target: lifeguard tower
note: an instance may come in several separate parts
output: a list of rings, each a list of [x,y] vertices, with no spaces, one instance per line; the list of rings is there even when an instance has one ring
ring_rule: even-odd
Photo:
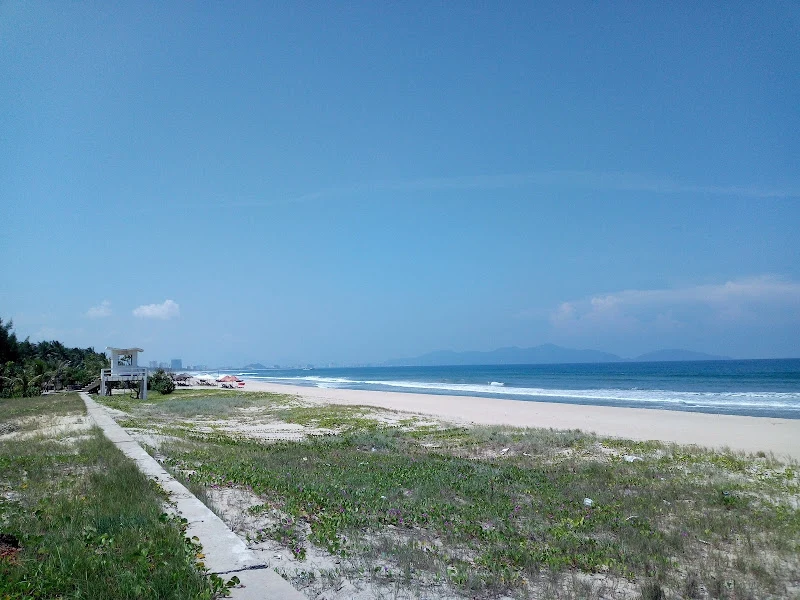
[[[101,370],[100,394],[105,396],[111,392],[107,382],[125,382],[125,387],[132,388],[134,383],[139,383],[139,396],[142,400],[147,398],[147,368],[138,366],[138,353],[144,350],[140,348],[117,348],[109,347],[105,349],[111,353],[111,368]]]

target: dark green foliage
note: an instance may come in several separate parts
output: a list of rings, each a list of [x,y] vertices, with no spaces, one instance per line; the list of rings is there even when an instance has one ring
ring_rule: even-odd
[[[717,490],[715,497],[716,503],[729,510],[746,507],[747,503],[747,499],[733,492],[725,490]]]
[[[13,362],[17,360],[19,355],[18,346],[16,335],[12,332],[13,326],[13,321],[8,321],[5,325],[0,317],[0,364],[4,364],[9,361]]]
[[[71,387],[81,387],[99,376],[100,370],[109,366],[108,360],[104,354],[95,352],[93,348],[67,348],[59,341],[44,341],[32,344],[27,338],[20,343],[12,331],[14,324],[10,321],[4,323],[0,318],[0,397],[34,396],[40,394],[44,388],[57,390]]]
[[[162,394],[169,394],[173,392],[175,388],[175,384],[169,374],[162,369],[158,369],[148,377],[148,388],[157,391]]]

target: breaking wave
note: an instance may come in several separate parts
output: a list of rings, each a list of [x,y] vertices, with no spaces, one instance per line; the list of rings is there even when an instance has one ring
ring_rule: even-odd
[[[556,389],[537,387],[514,387],[495,381],[484,384],[416,381],[412,380],[379,380],[313,376],[284,377],[256,376],[251,378],[255,380],[323,388],[338,388],[384,390],[399,390],[411,392],[459,395],[471,395],[515,399],[656,408],[723,410],[738,412],[756,412],[767,410],[796,413],[800,417],[800,393],[746,391],[712,392],[679,391],[656,389]]]

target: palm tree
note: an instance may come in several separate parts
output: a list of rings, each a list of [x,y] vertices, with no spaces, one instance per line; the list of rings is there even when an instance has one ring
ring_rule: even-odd
[[[12,395],[18,394],[24,397],[37,395],[41,393],[41,384],[36,385],[45,376],[42,374],[37,374],[29,367],[21,370],[10,376],[2,377],[2,379],[11,383],[12,387]]]
[[[71,363],[67,360],[56,360],[50,367],[46,374],[47,376],[48,383],[53,385],[53,391],[56,391],[67,369]]]

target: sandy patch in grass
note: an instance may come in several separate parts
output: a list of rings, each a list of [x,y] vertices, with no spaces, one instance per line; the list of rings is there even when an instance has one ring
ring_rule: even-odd
[[[229,434],[233,434],[255,440],[270,441],[299,441],[310,435],[321,435],[335,433],[329,429],[311,428],[298,424],[275,421],[260,421],[251,417],[253,411],[249,411],[244,415],[247,421],[237,420],[218,420],[212,421],[205,427],[210,431],[216,430]]]
[[[37,437],[46,437],[68,442],[80,438],[82,433],[86,432],[94,425],[89,417],[81,415],[68,415],[66,416],[52,416],[32,417],[20,419],[2,424],[6,426],[0,431],[7,430],[4,434],[0,435],[0,441],[29,439]]]
[[[288,580],[307,597],[317,600],[373,600],[387,598],[441,600],[463,600],[464,596],[453,593],[444,585],[431,582],[420,582],[410,590],[407,586],[400,587],[389,580],[392,567],[390,562],[377,556],[367,564],[361,559],[335,556],[308,542],[310,528],[306,525],[302,536],[306,554],[303,560],[299,560],[291,551],[276,541],[265,536],[266,532],[278,525],[288,516],[275,508],[253,512],[249,509],[263,506],[263,500],[251,491],[233,487],[219,487],[206,489],[206,499],[210,508],[258,555],[267,567],[275,570]],[[395,528],[391,525],[383,537],[400,537]],[[435,540],[430,545],[437,545]]]
[[[154,447],[158,447],[160,441],[153,431],[173,427],[205,435],[223,434],[235,437],[267,442],[286,441],[301,441],[309,437],[334,435],[342,432],[347,427],[321,427],[314,418],[309,418],[306,423],[286,422],[275,418],[268,407],[254,406],[249,407],[236,408],[230,418],[213,418],[206,415],[183,416],[179,421],[168,419],[157,413],[148,413],[146,419],[147,423],[152,423],[152,428],[145,429],[140,426],[128,426],[127,429],[140,441]],[[404,431],[411,431],[422,426],[432,428],[443,428],[447,426],[442,423],[420,415],[365,408],[364,412],[359,414],[353,418],[373,421],[381,426],[394,427]],[[106,407],[115,419],[123,421],[131,415],[122,411],[112,411]],[[311,403],[293,402],[290,407],[301,409],[315,407]],[[143,409],[151,409],[155,406],[142,404]],[[168,439],[172,437],[167,432],[161,438]]]

